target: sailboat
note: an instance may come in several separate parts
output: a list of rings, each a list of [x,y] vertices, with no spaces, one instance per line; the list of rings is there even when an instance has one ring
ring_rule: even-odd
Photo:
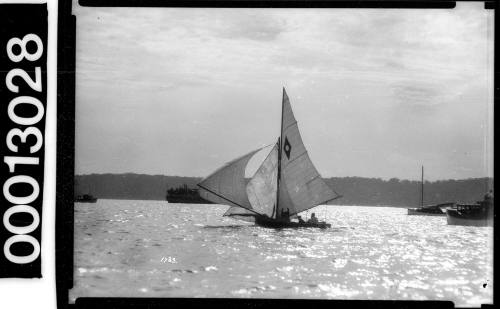
[[[200,195],[211,202],[230,206],[223,216],[253,222],[260,226],[275,228],[292,227],[311,227],[326,228],[331,226],[327,223],[315,220],[306,222],[301,221],[297,222],[290,220],[297,218],[297,214],[317,206],[327,204],[342,197],[326,184],[314,166],[303,143],[293,111],[285,88],[283,88],[280,136],[276,143],[252,151],[229,162],[202,180],[198,185],[200,189]],[[270,146],[274,146],[250,180],[245,178],[245,170],[250,159],[258,152]]]
[[[418,208],[409,208],[408,211],[408,215],[415,215],[438,216],[446,216],[446,212],[441,208],[451,207],[455,206],[454,205],[454,203],[445,203],[434,205],[428,205],[424,206],[423,204],[424,196],[424,168],[422,165],[421,187],[421,194],[420,207]]]

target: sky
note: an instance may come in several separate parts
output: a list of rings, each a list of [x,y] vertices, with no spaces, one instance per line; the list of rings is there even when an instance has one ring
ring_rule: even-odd
[[[82,7],[74,3],[74,13],[77,18],[75,149],[75,173],[138,173],[205,177],[223,164],[254,149],[276,142],[280,131],[282,87],[286,88],[306,149],[322,177],[341,177],[352,176],[420,180],[421,166],[425,166],[427,181],[493,176],[493,10],[484,10],[484,3],[457,3],[456,9],[414,10],[389,9],[250,9],[168,8],[104,8]]]

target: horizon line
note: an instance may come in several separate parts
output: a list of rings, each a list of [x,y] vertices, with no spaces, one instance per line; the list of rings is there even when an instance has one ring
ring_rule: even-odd
[[[152,176],[173,177],[188,178],[199,178],[203,180],[204,176],[186,176],[176,175],[156,174],[152,174],[131,172],[115,173],[108,172],[104,173],[100,173],[78,174],[74,174],[74,177],[79,176],[104,175],[129,175]],[[396,177],[391,177],[386,179],[379,177],[355,176],[334,176],[326,177],[320,176],[324,179],[339,178],[358,178],[373,179],[377,179],[385,181],[389,181],[393,179],[397,179],[399,181],[414,181],[421,182],[420,179],[412,180],[408,179],[404,179]],[[467,180],[482,179],[489,179],[493,180],[495,178],[492,176],[484,176],[480,177],[471,177],[455,179],[454,178],[430,180],[424,180],[424,182],[451,181]],[[244,177],[247,178],[252,178],[250,177]]]

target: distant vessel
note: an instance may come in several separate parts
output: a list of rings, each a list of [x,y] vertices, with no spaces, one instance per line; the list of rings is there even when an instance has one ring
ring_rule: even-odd
[[[166,199],[169,203],[178,203],[201,204],[211,204],[213,203],[202,198],[199,193],[199,190],[195,188],[196,189],[189,188],[185,183],[183,186],[176,188],[171,188],[167,190]]]
[[[85,203],[95,203],[97,202],[97,198],[92,195],[90,185],[87,185],[87,194],[82,194],[75,196],[74,201],[74,202]],[[76,187],[75,186],[75,191],[81,191],[76,189]],[[75,179],[75,184],[78,184],[76,180]]]
[[[75,201],[75,202],[84,203],[96,203],[98,199],[90,194],[82,194],[84,195],[80,195],[76,196]]]
[[[446,216],[446,212],[442,209],[448,207],[453,207],[455,203],[445,203],[434,205],[428,205],[424,206],[423,204],[424,196],[424,168],[422,165],[421,184],[421,200],[420,207],[418,208],[409,208],[408,211],[408,215],[414,215],[437,216]]]
[[[202,190],[202,196],[212,202],[231,206],[223,215],[238,219],[254,222],[258,225],[272,228],[295,227],[309,227],[326,228],[331,226],[325,222],[304,222],[300,223],[291,221],[299,213],[319,205],[327,204],[341,196],[328,186],[319,174],[311,161],[303,143],[298,128],[288,97],[284,88],[283,89],[281,123],[281,134],[274,146],[248,183],[245,179],[245,170],[248,163],[255,153],[271,145],[252,151],[226,164],[201,181],[198,185]]]
[[[447,220],[448,225],[482,226],[493,226],[493,207],[494,209],[493,197],[490,191],[485,197],[483,201],[479,201],[475,204],[457,204],[455,208],[449,208],[446,210]]]

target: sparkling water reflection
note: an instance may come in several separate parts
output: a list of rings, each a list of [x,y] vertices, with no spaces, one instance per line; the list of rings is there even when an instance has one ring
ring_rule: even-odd
[[[152,297],[233,297],[430,300],[451,300],[458,306],[474,306],[492,302],[492,245],[493,229],[488,227],[447,226],[445,217],[406,216],[406,209],[385,207],[321,206],[315,209],[316,215],[332,224],[332,229],[268,229],[222,217],[227,207],[219,205],[168,204],[160,201],[100,200],[95,204],[75,204],[75,260],[74,287],[70,292],[70,300],[83,296]]]

